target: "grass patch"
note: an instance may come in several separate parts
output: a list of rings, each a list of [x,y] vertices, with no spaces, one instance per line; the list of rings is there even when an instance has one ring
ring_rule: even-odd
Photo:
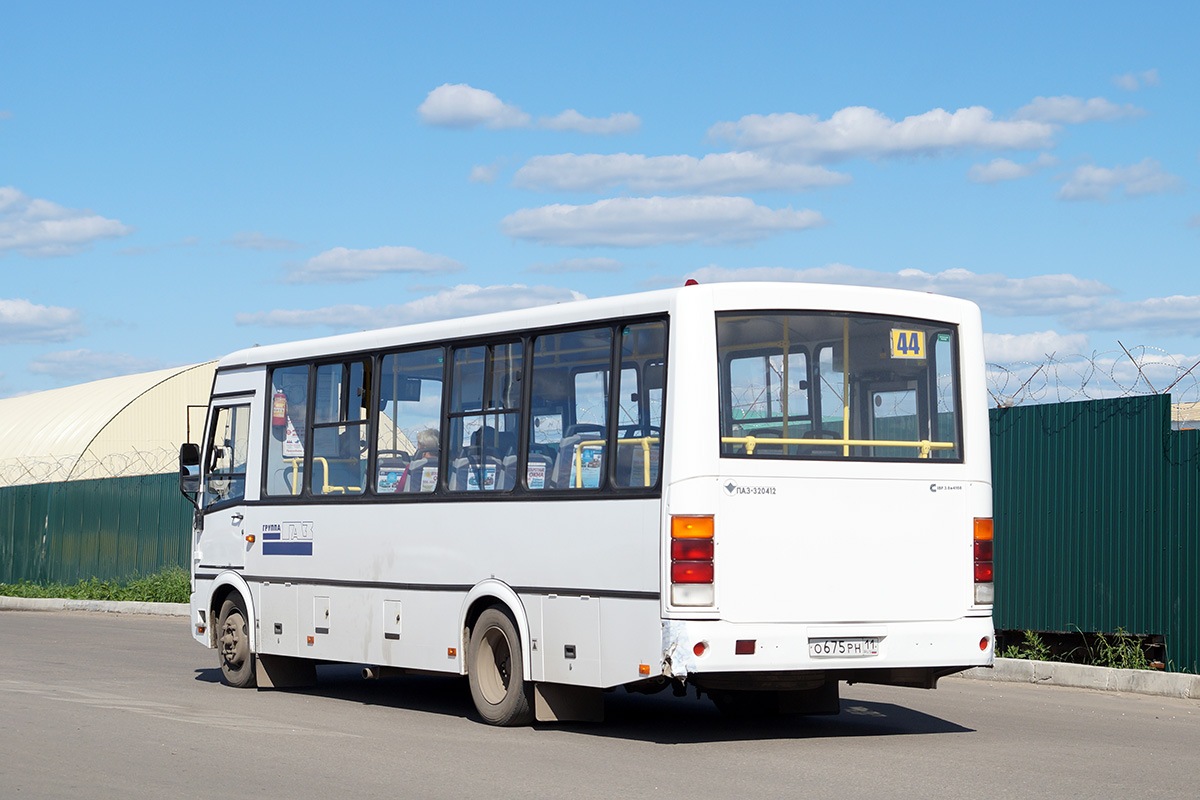
[[[1152,669],[1144,651],[1136,638],[1127,633],[1122,627],[1118,627],[1116,632],[1108,636],[1097,634],[1094,647],[1088,647],[1091,663],[1100,666],[1123,669]]]
[[[1004,658],[1072,663],[1122,669],[1154,670],[1164,668],[1162,661],[1153,658],[1163,646],[1149,637],[1131,634],[1121,626],[1114,633],[1085,632],[1077,627],[1074,634],[1059,632],[1043,632],[1028,630],[1002,632],[1004,645],[998,650],[997,655]]]
[[[143,578],[135,575],[119,581],[109,581],[92,578],[81,580],[74,584],[44,584],[25,581],[14,584],[0,584],[0,595],[30,598],[53,598],[118,601],[188,603],[190,595],[190,577],[188,572],[179,567],[168,567],[160,572]]]
[[[999,656],[1006,658],[1037,660],[1045,661],[1056,660],[1049,645],[1045,643],[1037,632],[1027,629],[1023,633],[1024,641],[1020,644],[1009,644]]]

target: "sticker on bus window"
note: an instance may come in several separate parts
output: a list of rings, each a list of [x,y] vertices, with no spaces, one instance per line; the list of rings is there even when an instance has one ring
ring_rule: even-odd
[[[492,490],[495,488],[496,466],[492,465],[487,465],[481,470],[472,466],[467,468],[467,491],[477,491],[481,489],[479,482],[480,474],[482,471],[483,483],[482,490]]]
[[[530,489],[545,489],[546,464],[542,463],[534,463],[532,462],[527,465],[527,482]]]
[[[304,446],[299,437],[289,417],[286,426],[285,438],[282,443],[282,453],[285,458],[302,458],[304,455]]]
[[[579,484],[576,483],[575,467],[573,462],[570,479],[570,487],[591,488],[599,488],[601,481],[601,473],[603,462],[603,447],[599,445],[586,445],[581,447],[579,456],[581,468],[580,474],[581,478]]]
[[[921,359],[925,358],[923,333],[917,330],[911,330],[891,329],[891,358],[908,358]]]
[[[421,483],[420,492],[430,492],[434,491],[437,485],[438,475],[438,466],[425,466],[422,471],[421,476]]]
[[[377,491],[380,493],[393,493],[398,491],[397,485],[404,472],[394,468],[382,467],[378,470]]]

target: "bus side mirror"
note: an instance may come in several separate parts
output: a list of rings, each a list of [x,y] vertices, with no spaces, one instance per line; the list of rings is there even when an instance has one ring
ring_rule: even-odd
[[[201,461],[199,445],[192,443],[183,443],[180,448],[179,458],[180,466],[180,490],[194,506],[196,503],[196,497],[200,489],[200,465]]]

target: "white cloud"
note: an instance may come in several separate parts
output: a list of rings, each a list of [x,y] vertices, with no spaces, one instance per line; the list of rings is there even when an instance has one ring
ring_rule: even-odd
[[[1081,165],[1071,171],[1057,195],[1061,200],[1081,200],[1105,201],[1116,191],[1128,197],[1133,197],[1182,191],[1183,182],[1178,176],[1165,172],[1157,161],[1147,158],[1136,164],[1107,168],[1090,165]]]
[[[502,166],[500,162],[494,162],[493,164],[487,165],[477,165],[473,167],[468,177],[469,182],[490,184],[495,181]]]
[[[32,198],[13,187],[0,187],[0,256],[6,251],[14,250],[28,256],[36,257],[70,255],[85,249],[96,241],[124,236],[132,232],[133,228],[118,221],[101,217],[88,210],[70,209],[47,200]]]
[[[463,284],[439,291],[432,295],[402,304],[378,307],[363,305],[344,305],[308,310],[275,310],[267,312],[243,313],[235,315],[235,324],[271,327],[328,327],[343,330],[378,328],[531,307],[582,299],[586,296],[574,291],[546,286],[529,286],[520,284],[487,286]]]
[[[756,241],[775,234],[817,227],[824,224],[824,218],[816,211],[766,208],[744,197],[705,196],[657,197],[645,198],[612,198],[581,206],[560,204],[520,210],[501,220],[502,231],[513,238],[567,246],[606,246],[635,247],[693,243],[716,244]]]
[[[1080,310],[1065,316],[1066,321],[1078,330],[1137,330],[1200,335],[1200,295],[1176,295],[1162,298],[1151,298],[1135,301],[1110,301],[1092,308]]]
[[[1158,86],[1160,81],[1157,68],[1139,72],[1131,72],[1116,76],[1112,80],[1115,85],[1122,89],[1129,91],[1134,91],[1144,87],[1149,87]]]
[[[1031,176],[1057,164],[1057,159],[1049,154],[1044,153],[1032,162],[1019,163],[1003,158],[997,158],[986,164],[975,164],[968,170],[968,178],[971,182],[992,184],[997,182],[1020,179]]]
[[[1085,334],[1060,334],[1054,331],[1040,331],[1026,334],[984,334],[984,345],[986,360],[991,363],[1006,364],[1022,361],[1041,362],[1049,355],[1061,358],[1069,354],[1084,353],[1089,350],[1089,337]]]
[[[756,153],[733,152],[707,155],[699,159],[691,155],[649,156],[637,154],[586,155],[566,154],[534,157],[519,169],[513,180],[514,185],[523,188],[564,191],[602,191],[623,185],[635,192],[655,192],[670,191],[731,193],[761,190],[795,191],[851,182],[851,176],[816,166],[780,163]]]
[[[989,109],[977,106],[949,112],[939,108],[895,122],[873,108],[849,107],[836,112],[827,120],[821,120],[815,115],[784,113],[745,116],[736,122],[721,122],[709,128],[711,138],[733,141],[740,149],[762,150],[778,157],[808,161],[834,161],[857,157],[887,157],[921,155],[976,148],[1007,150],[1043,149],[1051,145],[1054,126],[1031,120],[997,121]]]
[[[239,248],[260,251],[283,251],[288,252],[300,249],[304,246],[288,239],[268,237],[258,231],[242,231],[235,234],[223,243]]]
[[[371,249],[357,250],[339,247],[328,250],[303,262],[289,265],[286,283],[340,283],[366,280],[388,274],[401,273],[433,274],[458,271],[464,269],[464,264],[446,256],[426,253],[411,247],[401,246],[385,246]]]
[[[732,281],[785,281],[842,284],[906,289],[966,298],[978,303],[985,311],[1002,316],[1031,315],[1054,315],[1095,307],[1101,297],[1114,294],[1114,290],[1101,282],[1065,274],[1035,276],[1028,278],[1013,278],[1000,274],[979,274],[963,269],[950,269],[935,273],[914,269],[906,269],[895,273],[879,272],[835,263],[823,267],[804,269],[769,267],[731,269],[711,265],[688,274],[702,283]]]
[[[41,342],[64,341],[86,333],[80,322],[82,314],[76,309],[35,304],[26,299],[0,299],[0,344],[9,344],[25,342]]]
[[[417,110],[424,123],[439,127],[466,129],[482,126],[493,129],[520,128],[534,127],[532,117],[517,106],[504,102],[492,92],[463,84],[443,84],[430,92]],[[588,117],[572,108],[551,117],[541,117],[537,122],[537,126],[545,129],[605,136],[632,133],[640,129],[641,119],[631,112],[614,113],[604,118]]]
[[[466,84],[443,84],[430,92],[423,103],[417,108],[423,122],[439,127],[458,128],[473,128],[480,125],[494,129],[529,127],[531,117],[516,106],[505,103],[490,91],[474,88]]]
[[[161,369],[168,365],[155,358],[139,357],[124,353],[100,352],[84,349],[49,353],[30,362],[28,368],[31,373],[47,375],[65,383],[76,383]]]
[[[1013,118],[1017,120],[1030,120],[1047,123],[1078,124],[1095,121],[1111,121],[1123,118],[1143,115],[1146,111],[1131,104],[1116,104],[1102,97],[1096,97],[1088,99],[1064,95],[1053,97],[1035,97],[1032,102],[1016,111]]]
[[[536,263],[527,268],[525,272],[530,273],[551,274],[574,273],[612,273],[619,272],[623,266],[622,262],[607,257],[594,257],[592,258],[575,258],[565,259],[552,263]]]
[[[544,117],[539,120],[539,126],[551,130],[609,136],[613,135],[633,133],[640,129],[641,120],[637,115],[630,112],[615,113],[606,118],[587,117],[573,109],[569,109],[553,117]]]

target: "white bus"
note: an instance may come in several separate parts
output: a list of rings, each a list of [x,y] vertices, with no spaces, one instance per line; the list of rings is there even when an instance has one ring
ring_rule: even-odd
[[[604,691],[695,687],[725,710],[837,713],[839,680],[932,688],[941,676],[993,662],[990,457],[980,313],[971,302],[916,292],[806,284],[729,283],[701,285],[246,349],[219,361],[203,446],[183,446],[181,484],[195,503],[190,629],[198,642],[217,649],[224,680],[233,686],[281,686],[314,681],[317,662],[365,664],[364,676],[416,671],[466,675],[478,714],[492,724],[600,717]]]

